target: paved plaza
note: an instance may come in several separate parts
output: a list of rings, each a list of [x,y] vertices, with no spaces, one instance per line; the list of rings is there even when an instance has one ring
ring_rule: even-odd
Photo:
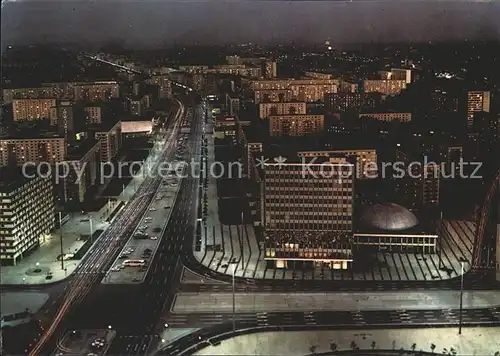
[[[58,258],[61,254],[61,233],[60,229],[56,229],[37,250],[17,262],[16,266],[2,266],[1,271],[1,285],[21,285],[46,284],[60,281],[72,274],[82,260],[65,260],[63,270],[61,262]],[[104,220],[117,204],[110,201],[111,207],[106,203],[100,211],[83,214],[79,213],[71,213],[69,219],[62,227],[62,242],[64,254],[73,254],[80,250],[91,233],[91,223],[92,227],[93,238],[99,237],[99,231],[105,230],[110,224]],[[46,278],[49,273],[53,276],[49,279]]]
[[[319,279],[342,280],[400,280],[404,281],[441,280],[456,277],[461,274],[461,261],[464,261],[464,271],[469,270],[472,253],[475,229],[475,223],[468,221],[442,221],[438,229],[441,240],[441,255],[437,254],[428,255],[381,252],[377,254],[373,268],[361,271],[347,270],[332,270],[322,271],[318,269],[314,270],[268,268],[252,224],[236,225],[224,225],[220,223],[219,214],[219,199],[217,193],[217,179],[210,176],[206,192],[208,197],[207,221],[202,236],[201,251],[194,251],[195,258],[201,263],[207,267],[218,272],[230,275],[233,267],[229,264],[230,260],[240,261],[235,271],[235,276],[259,279]],[[208,143],[208,153],[207,157],[208,165],[215,161],[214,137],[207,135]],[[206,124],[209,131],[212,123]]]
[[[235,301],[238,313],[248,312],[283,311],[326,311],[387,310],[400,309],[407,310],[430,309],[453,309],[459,307],[460,297],[460,291],[429,291],[427,292],[365,292],[331,293],[235,293]],[[232,313],[233,293],[177,293],[171,308],[171,313]],[[463,298],[463,309],[484,308],[500,305],[500,294],[496,291],[465,291]]]
[[[220,345],[208,347],[199,351],[194,355],[305,355],[324,353],[334,351],[352,350],[352,346],[367,350],[375,349],[382,350],[401,350],[399,349],[433,352],[437,354],[447,354],[453,351],[462,356],[469,355],[493,356],[500,351],[500,328],[464,328],[459,336],[456,328],[399,329],[367,330],[304,331],[298,332],[272,332],[258,333],[239,336],[223,341]]]

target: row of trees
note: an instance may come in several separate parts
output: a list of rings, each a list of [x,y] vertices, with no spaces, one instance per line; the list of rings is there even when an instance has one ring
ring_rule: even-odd
[[[443,347],[442,354],[444,355],[457,356],[457,351],[452,347],[448,349]],[[355,341],[351,341],[350,346],[351,351],[359,351],[360,349]],[[334,342],[330,342],[330,349],[333,353],[338,351],[338,345]],[[312,354],[316,353],[317,348],[316,344],[310,347],[310,351]],[[373,340],[370,345],[372,351],[377,348],[377,343]],[[414,342],[411,346],[411,352],[415,352],[417,348],[417,344]],[[433,342],[430,346],[431,353],[435,353],[436,346]],[[396,341],[392,341],[392,349],[395,350],[396,348]],[[500,356],[500,351],[494,352],[494,356]],[[399,351],[406,351],[402,346]]]

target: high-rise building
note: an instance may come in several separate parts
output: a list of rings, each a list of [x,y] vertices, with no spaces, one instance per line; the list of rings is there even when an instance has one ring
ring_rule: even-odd
[[[46,162],[50,165],[54,165],[55,163],[64,161],[67,154],[67,150],[66,139],[57,134],[53,136],[40,137],[36,136],[27,136],[12,138],[4,138],[0,139],[0,166],[21,166],[26,163],[36,163]]]
[[[101,125],[92,129],[95,133],[95,139],[99,140],[101,144],[100,152],[101,162],[111,162],[115,158],[122,146],[121,127],[121,122],[117,122],[117,123],[110,127],[109,125]]]
[[[295,114],[297,115],[273,115],[269,116],[269,130],[270,136],[304,136],[321,134],[324,130],[324,115]]]
[[[2,265],[16,265],[17,261],[44,242],[54,227],[55,212],[52,181],[50,175],[45,177],[34,172],[23,172],[28,174],[21,174],[21,172],[10,169],[2,169],[0,175],[0,196],[2,203],[0,207],[0,214],[2,222],[2,228],[0,232],[0,257]]]
[[[345,162],[328,164],[328,158],[325,164],[318,162],[307,165],[303,162],[293,162],[266,164],[263,171],[263,199],[262,220],[265,232],[265,260],[274,261],[277,267],[291,267],[291,263],[312,263],[318,265],[326,265],[331,268],[346,269],[352,260],[351,249],[353,196],[354,192],[352,172],[353,166]]]
[[[274,103],[259,103],[259,117],[262,119],[268,118],[269,116],[276,115],[292,115],[299,114],[303,115],[307,113],[307,104],[304,102],[282,102]]]
[[[429,162],[412,160],[410,156],[398,148],[396,152],[396,162],[400,164],[398,171],[393,174],[395,185],[394,191],[396,200],[405,206],[411,209],[425,209],[435,207],[439,205],[440,189],[441,166],[433,162]]]
[[[60,101],[58,105],[52,108],[51,113],[51,119],[52,123],[56,125],[58,129],[59,134],[65,137],[68,144],[73,144],[75,140],[75,131],[74,112],[73,105],[71,101]]]
[[[13,117],[14,121],[25,121],[41,119],[49,119],[51,112],[52,107],[56,106],[56,99],[15,99],[12,101],[13,107]]]
[[[490,112],[490,91],[469,91],[467,97],[467,126],[470,127],[474,124],[474,114],[481,112]]]

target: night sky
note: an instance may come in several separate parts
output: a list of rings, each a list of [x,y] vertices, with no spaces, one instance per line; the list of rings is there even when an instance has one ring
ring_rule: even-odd
[[[293,40],[306,43],[319,43],[330,37],[333,44],[368,42],[422,41],[452,39],[489,39],[500,38],[500,3],[477,1],[402,0],[341,2],[337,1],[242,1],[206,0],[202,1],[180,0],[93,0],[56,0],[48,1],[26,0],[21,3],[6,3],[2,12],[2,45],[45,41],[52,42],[71,42],[76,41],[99,42],[123,39],[126,44],[139,47],[154,46],[164,43],[187,43],[214,44],[236,42],[281,42]]]

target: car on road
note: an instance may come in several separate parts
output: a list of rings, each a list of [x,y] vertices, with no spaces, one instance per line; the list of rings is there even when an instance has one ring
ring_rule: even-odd
[[[151,236],[150,239],[152,240],[156,240],[159,238],[156,236]]]

